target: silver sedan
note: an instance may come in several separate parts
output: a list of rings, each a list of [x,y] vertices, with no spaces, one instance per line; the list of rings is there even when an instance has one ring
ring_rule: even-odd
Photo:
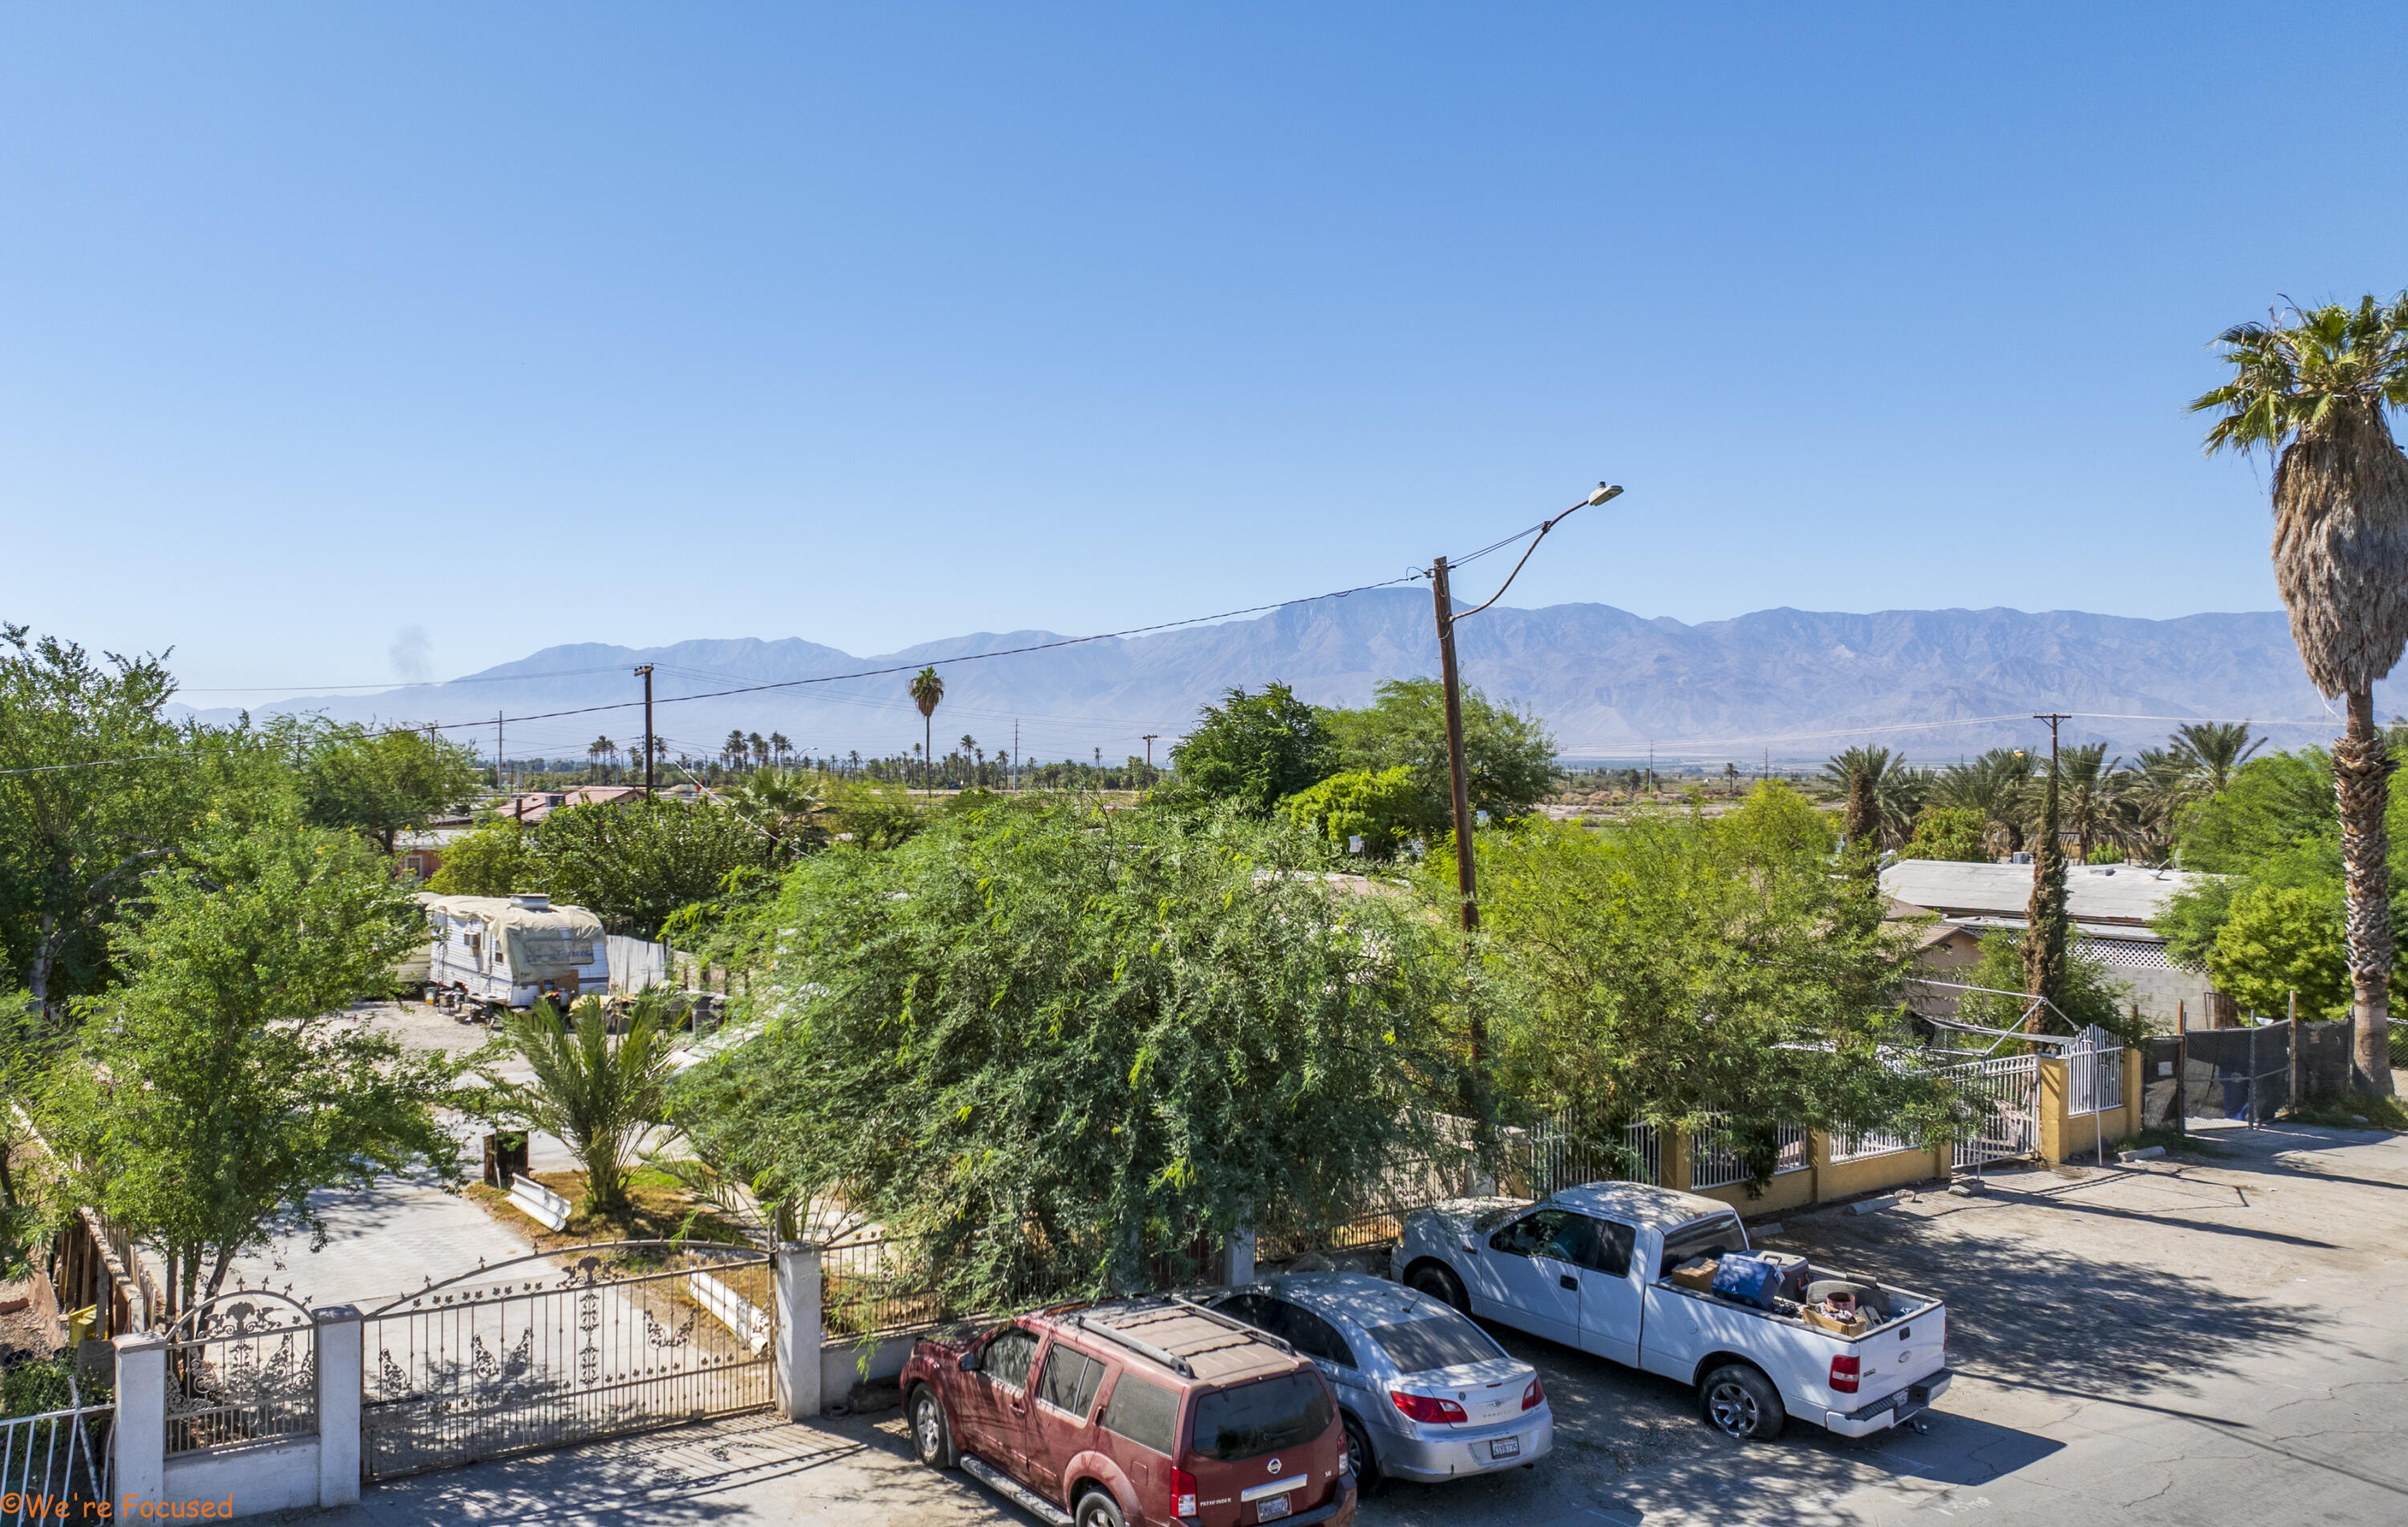
[[[1533,1463],[1552,1448],[1552,1414],[1535,1368],[1511,1357],[1475,1323],[1437,1299],[1369,1275],[1332,1272],[1274,1275],[1253,1284],[1204,1290],[1197,1301],[1279,1337],[1313,1361],[1337,1390],[1356,1477],[1367,1492],[1385,1477],[1431,1482]]]

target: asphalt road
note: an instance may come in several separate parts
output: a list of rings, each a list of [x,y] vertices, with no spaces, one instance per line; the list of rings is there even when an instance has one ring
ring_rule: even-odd
[[[1789,1220],[1775,1244],[1948,1298],[1957,1383],[1922,1430],[1852,1444],[1800,1426],[1772,1444],[1727,1445],[1697,1423],[1686,1390],[1555,1346],[1500,1333],[1542,1371],[1557,1417],[1557,1451],[1534,1467],[1441,1487],[1395,1486],[1365,1505],[1364,1527],[1592,1527],[1612,1523],[1877,1523],[1972,1518],[1985,1523],[2399,1523],[2408,1508],[2408,1140],[2308,1129],[2219,1132],[2224,1156],[2072,1175],[2017,1172],[1978,1199],[1929,1196],[1870,1217],[1831,1213]],[[375,1486],[359,1507],[317,1520],[339,1527],[503,1521],[630,1527],[635,1523],[1027,1523],[960,1475],[935,1476],[911,1463],[899,1418],[892,1414],[790,1428],[757,1417]]]

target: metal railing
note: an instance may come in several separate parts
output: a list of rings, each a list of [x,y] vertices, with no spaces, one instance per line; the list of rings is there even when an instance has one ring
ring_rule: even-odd
[[[114,1406],[91,1406],[0,1419],[0,1527],[13,1527],[43,1520],[99,1521],[113,1506],[111,1440]]]
[[[938,1292],[928,1247],[924,1241],[867,1230],[826,1246],[821,1249],[821,1317],[824,1333],[834,1337],[874,1337],[929,1325],[962,1313],[947,1310]]]
[[[1847,1162],[1923,1148],[1915,1141],[1902,1134],[1885,1131],[1874,1131],[1856,1135],[1834,1135],[1830,1137],[1830,1160],[1835,1163]]]
[[[1717,1116],[1704,1134],[1692,1133],[1689,1138],[1689,1188],[1694,1190],[1730,1186],[1749,1180],[1750,1174],[1741,1144],[1734,1138],[1727,1118]],[[1781,1124],[1775,1126],[1775,1160],[1772,1174],[1776,1176],[1811,1167],[1810,1131],[1803,1125]]]
[[[2039,1149],[2037,1102],[2039,1057],[2024,1054],[1940,1067],[1935,1073],[1948,1080],[1969,1105],[1972,1115],[1971,1127],[1955,1140],[1952,1149],[1953,1166],[1957,1169],[1975,1168],[1988,1161],[2029,1158]]]
[[[2068,1072],[2068,1114],[2086,1116],[2120,1107],[2123,1102],[2124,1045],[2120,1040],[2096,1026],[2084,1030],[2065,1054]]]
[[[1625,1124],[1619,1131],[1620,1149],[1601,1148],[1578,1124],[1576,1115],[1567,1110],[1542,1119],[1523,1132],[1518,1144],[1522,1181],[1530,1197],[1538,1198],[1591,1181],[1625,1180],[1658,1185],[1662,1177],[1660,1142],[1656,1127],[1642,1122]]]
[[[315,1316],[301,1303],[267,1290],[239,1290],[212,1297],[191,1309],[171,1327],[166,1362],[165,1451],[168,1456],[316,1433]]]

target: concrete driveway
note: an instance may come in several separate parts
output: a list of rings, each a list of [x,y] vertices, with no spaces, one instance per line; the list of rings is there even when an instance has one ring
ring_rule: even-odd
[[[1725,1445],[1698,1425],[1685,1390],[1506,1333],[1506,1345],[1541,1366],[1557,1415],[1557,1452],[1533,1468],[1446,1487],[1392,1486],[1360,1514],[1366,1527],[1591,1527],[1610,1523],[1876,1523],[1966,1517],[1995,1523],[2398,1523],[2408,1512],[2408,1140],[2303,1128],[2212,1133],[2226,1156],[2074,1175],[2014,1172],[1981,1198],[1929,1197],[1870,1217],[1832,1213],[1789,1220],[1776,1244],[1949,1298],[1956,1385],[1925,1430],[1852,1444],[1800,1427],[1771,1445]],[[456,1522],[663,1523],[1025,1523],[1028,1520],[957,1475],[934,1476],[911,1463],[896,1415],[789,1427],[753,1417],[374,1486],[359,1507],[320,1520],[345,1527],[417,1527]]]

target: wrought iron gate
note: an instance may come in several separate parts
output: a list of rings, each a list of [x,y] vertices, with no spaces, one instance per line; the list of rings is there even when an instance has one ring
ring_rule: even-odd
[[[2016,1056],[1971,1062],[1941,1068],[1972,1107],[1972,1128],[1954,1143],[1953,1164],[1957,1170],[1977,1167],[1987,1161],[2030,1158],[2038,1153],[2039,1057]]]
[[[775,1303],[771,1257],[754,1246],[624,1241],[531,1256],[431,1286],[370,1314],[365,1324],[362,1469],[368,1478],[383,1478],[768,1406],[775,1397]]]

